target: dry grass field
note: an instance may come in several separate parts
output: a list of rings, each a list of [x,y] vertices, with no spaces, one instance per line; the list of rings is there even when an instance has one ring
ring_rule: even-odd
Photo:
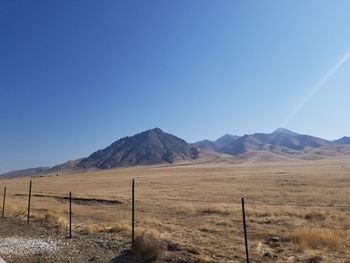
[[[133,177],[136,182],[136,218],[138,231],[152,231],[160,239],[166,242],[169,250],[185,250],[195,256],[199,262],[241,262],[244,258],[244,243],[242,223],[241,197],[245,197],[250,255],[252,259],[261,262],[350,262],[350,158],[346,157],[327,160],[255,163],[249,162],[242,164],[216,163],[170,166],[126,168],[78,174],[63,174],[32,178],[33,182],[33,195],[32,199],[33,217],[54,218],[61,227],[67,227],[68,200],[63,199],[71,190],[74,197],[88,198],[85,200],[76,200],[73,205],[73,221],[74,231],[85,231],[93,235],[99,232],[122,232],[129,236],[131,216],[131,181]],[[0,180],[0,187],[7,186],[7,213],[23,215],[27,205],[27,197],[29,178],[18,178]],[[112,203],[107,200],[121,201]]]

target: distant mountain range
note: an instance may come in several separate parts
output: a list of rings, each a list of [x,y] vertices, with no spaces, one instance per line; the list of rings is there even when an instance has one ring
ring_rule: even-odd
[[[0,176],[3,177],[9,178],[16,177],[24,176],[28,176],[45,173],[49,170],[50,170],[50,167],[38,167],[36,168],[31,168],[20,170],[13,171],[1,174]]]
[[[219,151],[222,148],[232,143],[240,137],[238,136],[233,135],[227,134],[223,136],[214,141],[207,140],[203,140],[192,144],[194,145],[194,146],[200,149],[207,149],[215,151]]]
[[[237,139],[232,142],[225,145],[218,150],[220,152],[236,156],[249,152],[254,151],[262,151],[260,150],[275,152],[290,153],[290,154],[302,151],[307,147],[311,147],[315,148],[332,144],[332,142],[319,138],[307,135],[301,135],[297,133],[284,129],[280,128],[270,134],[261,133],[257,133],[250,135],[245,135]]]
[[[87,157],[57,165],[51,168],[47,167],[32,168],[10,172],[0,175],[2,177],[10,177],[27,176],[72,171],[84,171],[94,169],[110,169],[120,167],[126,167],[140,165],[150,165],[169,164],[198,162],[206,156],[206,162],[211,161],[207,156],[215,156],[215,160],[222,158],[222,160],[235,162],[239,161],[243,161],[259,157],[260,161],[284,160],[290,158],[315,159],[323,158],[331,156],[350,154],[350,137],[344,137],[338,140],[331,141],[308,135],[299,134],[289,130],[280,128],[271,133],[258,133],[241,136],[227,134],[214,141],[208,140],[204,140],[191,144],[182,139],[170,134],[163,132],[160,128],[155,128],[137,134],[133,136],[120,139],[104,149],[98,150]]]

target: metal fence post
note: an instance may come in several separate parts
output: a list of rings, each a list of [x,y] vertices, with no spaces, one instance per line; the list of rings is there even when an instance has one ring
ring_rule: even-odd
[[[248,244],[247,233],[246,226],[245,209],[245,205],[244,198],[242,198],[242,206],[243,222],[244,232],[245,244],[246,258],[246,262],[249,263],[249,257]]]
[[[132,183],[132,245],[134,245],[135,237],[135,182],[133,178]]]
[[[70,191],[69,194],[69,238],[72,238],[72,195]]]
[[[32,187],[32,180],[30,180],[29,190],[28,201],[28,205],[27,220],[27,225],[29,224],[30,214],[31,197]]]
[[[2,214],[2,218],[4,218],[5,211],[5,207],[6,193],[6,185],[4,188],[3,201]]]

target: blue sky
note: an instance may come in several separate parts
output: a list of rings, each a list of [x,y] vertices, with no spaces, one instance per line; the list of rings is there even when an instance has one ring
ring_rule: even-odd
[[[337,62],[350,51],[350,1],[293,0],[287,1],[222,1],[203,0],[155,1],[27,1],[3,0],[0,4],[0,121],[0,172],[21,168],[51,165],[88,155],[122,137],[155,127],[159,127],[191,142],[206,138],[214,139],[226,133],[241,135],[256,132],[270,132],[284,123],[287,117]],[[350,134],[349,109],[350,85],[350,62],[346,61],[285,125],[289,129],[330,139]]]

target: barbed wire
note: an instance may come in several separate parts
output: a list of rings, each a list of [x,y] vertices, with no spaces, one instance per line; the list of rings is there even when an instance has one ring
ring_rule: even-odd
[[[273,227],[291,227],[298,228],[315,229],[322,229],[333,230],[350,231],[350,228],[348,227],[337,227],[319,226],[312,226],[304,224],[298,224],[288,223],[284,226],[274,224]],[[254,223],[250,222],[249,223],[249,219],[246,219],[247,224],[247,228],[254,228]]]
[[[165,198],[143,197],[138,197],[134,200],[138,202],[146,200],[155,201],[160,201],[183,202],[206,203],[218,204],[237,205],[241,205],[241,202],[237,201],[231,201],[225,200],[221,201],[217,200],[193,199],[179,198]],[[286,203],[280,203],[258,202],[250,202],[249,199],[245,199],[245,204],[248,208],[249,205],[264,206],[273,206],[304,207],[327,208],[345,208],[350,209],[350,205],[342,205],[332,204],[328,205],[320,204],[308,204]],[[60,194],[56,193],[52,193],[38,192],[38,194],[32,194],[36,197],[49,198],[65,198],[66,196],[61,193]],[[97,198],[101,200],[110,201],[121,201],[114,199],[108,199],[97,196],[83,196],[79,195],[75,197],[84,198]],[[8,193],[8,195],[19,196],[27,196],[27,193]],[[124,201],[131,201],[131,199],[127,198],[120,198]]]

